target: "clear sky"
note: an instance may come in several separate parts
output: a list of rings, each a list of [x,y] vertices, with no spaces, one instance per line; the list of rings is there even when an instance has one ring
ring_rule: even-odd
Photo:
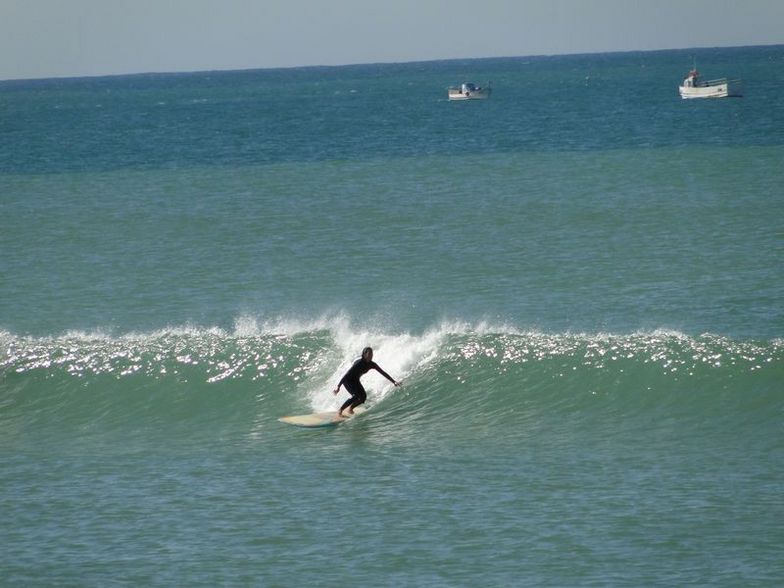
[[[145,72],[163,72],[414,61],[440,59],[773,44],[784,44],[784,0],[186,0],[0,0],[0,79],[98,75]]]

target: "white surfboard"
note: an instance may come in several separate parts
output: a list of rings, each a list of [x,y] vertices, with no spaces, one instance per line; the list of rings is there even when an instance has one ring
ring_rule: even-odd
[[[346,414],[342,417],[337,417],[337,410],[327,412],[323,412],[301,415],[279,417],[278,421],[288,424],[301,427],[313,428],[329,426],[333,426],[349,420],[352,416]],[[354,409],[354,417],[366,411],[366,407],[360,406]]]

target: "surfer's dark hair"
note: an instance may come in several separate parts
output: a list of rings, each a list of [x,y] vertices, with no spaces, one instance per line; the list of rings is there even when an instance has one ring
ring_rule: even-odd
[[[362,357],[364,357],[365,356],[367,352],[371,352],[373,351],[372,347],[368,346],[369,347],[365,347],[362,352]]]

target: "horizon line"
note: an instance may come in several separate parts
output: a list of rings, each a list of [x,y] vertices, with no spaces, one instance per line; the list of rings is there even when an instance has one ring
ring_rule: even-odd
[[[508,55],[473,57],[457,57],[426,59],[418,59],[399,61],[376,61],[335,64],[319,64],[261,67],[218,68],[212,69],[162,70],[153,70],[112,73],[73,75],[58,75],[46,77],[27,77],[0,79],[0,84],[11,82],[29,82],[55,80],[70,80],[159,75],[184,75],[204,73],[220,73],[316,69],[333,69],[381,65],[396,65],[458,61],[473,61],[503,59],[545,58],[550,57],[600,55],[641,53],[655,53],[694,50],[729,49],[740,49],[758,47],[771,47],[784,46],[784,43],[764,43],[749,45],[726,45],[664,48],[656,49],[640,49],[622,50],[531,54],[527,55]]]

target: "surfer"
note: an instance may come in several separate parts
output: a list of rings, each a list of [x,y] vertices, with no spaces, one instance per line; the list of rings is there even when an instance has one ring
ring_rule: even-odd
[[[396,386],[400,383],[396,381],[372,360],[373,356],[373,351],[371,347],[367,347],[363,350],[361,359],[356,360],[342,378],[339,383],[333,394],[337,395],[341,386],[344,386],[351,396],[341,407],[338,412],[338,417],[343,417],[343,411],[347,409],[349,415],[353,414],[353,409],[365,402],[367,395],[365,390],[360,381],[360,377],[372,369],[376,370]]]

